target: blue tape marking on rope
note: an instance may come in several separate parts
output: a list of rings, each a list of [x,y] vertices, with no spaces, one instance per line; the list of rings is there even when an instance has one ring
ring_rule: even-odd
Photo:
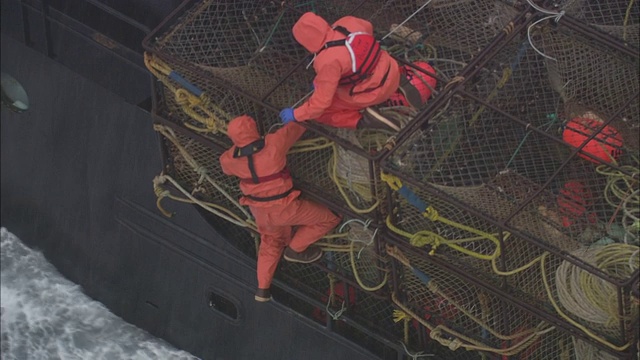
[[[204,92],[197,87],[189,82],[180,75],[174,71],[171,71],[170,75],[169,73],[169,78],[170,78],[177,82],[183,87],[194,95],[198,97]]]
[[[413,268],[413,272],[419,279],[420,280],[426,284],[428,284],[431,280],[431,278],[423,272],[415,268]]]
[[[398,191],[398,193],[404,197],[408,202],[417,208],[420,212],[421,213],[425,212],[427,208],[427,204],[423,201],[411,190],[403,185]]]

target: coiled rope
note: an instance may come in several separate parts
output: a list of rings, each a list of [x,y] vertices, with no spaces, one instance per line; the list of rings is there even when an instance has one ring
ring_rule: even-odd
[[[623,351],[631,345],[631,342],[618,346],[612,343],[601,336],[596,334],[581,323],[565,313],[558,303],[555,299],[548,279],[546,267],[546,259],[549,254],[544,253],[540,262],[540,268],[545,289],[549,300],[558,315],[581,330],[588,336],[594,340],[616,351]],[[603,286],[600,280],[594,279],[593,275],[587,274],[581,275],[582,270],[578,270],[578,279],[582,286],[587,286],[586,297],[595,304],[601,304],[603,295],[605,298],[608,294],[602,294]],[[619,256],[618,251],[628,252],[628,249],[620,249],[620,247],[627,247],[633,245],[619,244],[610,244],[601,249],[600,251],[611,246],[615,255]],[[605,262],[597,266],[604,266],[603,270],[605,270],[607,264],[614,259],[607,256]],[[579,310],[567,309],[569,311],[575,311],[579,314],[586,315]],[[563,296],[564,301],[569,301],[567,295]],[[626,261],[628,264],[629,260],[627,257]],[[562,281],[559,286],[562,287]],[[609,250],[604,252],[607,254]],[[635,263],[636,269],[638,265]],[[590,313],[593,310],[589,309]],[[587,316],[593,316],[592,314]]]
[[[621,167],[624,172],[610,168],[608,165],[600,165],[596,168],[596,172],[607,177],[607,182],[604,191],[604,198],[607,203],[616,209],[609,221],[607,225],[610,226],[616,218],[619,212],[622,211],[622,225],[625,231],[625,234],[623,239],[624,243],[631,243],[636,244],[639,242],[640,228],[640,191],[639,187],[640,177],[640,170],[638,166],[632,166],[626,165]],[[638,164],[638,158],[632,155],[633,160]]]

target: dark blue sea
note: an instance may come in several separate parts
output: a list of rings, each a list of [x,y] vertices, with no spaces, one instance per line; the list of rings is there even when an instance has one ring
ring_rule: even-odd
[[[1,227],[1,256],[0,260],[1,272],[1,360],[52,360],[57,359],[68,360],[123,360],[127,359],[140,360],[185,360],[198,359],[189,353],[176,349],[165,342],[130,324],[113,314],[102,304],[91,299],[83,293],[82,288],[66,279],[46,260],[42,254],[27,247],[15,236],[6,229]]]

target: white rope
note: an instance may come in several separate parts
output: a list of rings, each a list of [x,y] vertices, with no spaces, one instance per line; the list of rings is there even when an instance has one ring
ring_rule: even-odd
[[[422,357],[431,357],[436,355],[434,354],[425,354],[424,352],[410,353],[408,349],[404,343],[405,342],[400,342],[403,347],[406,354],[412,359],[416,360]]]
[[[640,198],[640,189],[636,189],[628,196],[624,200],[622,204],[623,214],[623,219],[622,223],[625,230],[624,239],[624,243],[628,245],[630,236],[633,244],[638,244],[639,237],[638,233],[640,229],[640,218],[633,213],[639,214],[640,210],[637,205]],[[633,201],[630,206],[629,202]],[[630,220],[631,224],[627,225]]]
[[[293,105],[292,104],[292,108],[294,108],[296,107],[306,99],[312,94],[313,94],[314,90],[311,90],[310,92],[305,95],[305,96],[300,99]]]
[[[341,307],[342,308],[334,313],[333,314],[329,308],[333,295],[333,293],[329,298],[327,304],[325,308],[326,312],[330,315],[333,320],[339,320],[340,316],[346,311],[345,302],[343,299],[341,306]]]
[[[560,15],[560,17],[564,14],[564,10],[560,11],[562,12],[557,12],[545,9],[539,6],[532,1],[531,0],[527,0],[527,1],[531,7],[532,7],[536,10],[543,13],[553,15]],[[559,19],[559,16],[557,21],[556,19],[556,23]]]
[[[424,4],[408,17],[401,23],[395,27],[386,35],[381,39],[381,41],[385,39],[401,27],[431,2],[433,0],[427,0]]]
[[[363,250],[374,243],[375,235],[376,237],[379,228],[376,228],[368,241],[361,240],[356,238],[349,238],[353,242],[359,242],[365,245],[359,250],[357,255],[357,259],[360,259],[360,256]],[[338,231],[340,234],[345,226],[351,222],[355,222],[359,223],[363,226],[363,230],[368,230],[368,226],[370,225],[372,220],[368,219],[365,223],[361,220],[357,219],[351,219],[342,224]]]
[[[565,11],[563,10],[559,12],[550,11],[545,9],[538,6],[530,0],[527,0],[530,6],[531,6],[536,10],[542,13],[549,14],[550,15],[532,23],[527,29],[527,35],[529,43],[534,50],[535,51],[542,56],[551,60],[556,61],[557,59],[547,55],[540,51],[533,43],[531,36],[531,29],[536,25],[541,22],[549,19],[554,18],[556,24],[565,13]]]
[[[362,221],[363,220],[355,219],[356,218],[348,220],[342,224],[338,230],[339,233],[343,232],[343,230],[345,226],[352,222],[358,222],[365,226],[365,230],[368,225],[368,224]],[[368,219],[367,222],[370,223],[371,219]]]

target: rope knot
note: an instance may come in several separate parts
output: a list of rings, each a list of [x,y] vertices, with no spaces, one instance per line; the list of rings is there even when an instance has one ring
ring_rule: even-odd
[[[459,83],[466,79],[462,76],[455,76],[445,85],[444,90],[445,92],[450,90],[456,83]]]
[[[190,100],[195,97],[185,89],[177,89],[175,92],[175,99],[178,104],[182,106],[187,105],[191,106],[195,104]]]
[[[440,241],[437,239],[436,239],[433,244],[431,250],[429,251],[429,255],[432,256],[434,255],[436,251],[440,244]]]
[[[389,186],[392,190],[397,191],[403,186],[401,180],[395,176],[387,173],[381,172],[381,180],[385,181]]]
[[[456,338],[449,342],[448,346],[450,350],[454,351],[461,347],[463,344],[461,340]]]
[[[395,136],[391,136],[387,141],[384,146],[384,149],[391,151],[396,145],[396,140]]]
[[[200,176],[198,181],[197,184],[201,184],[205,178],[208,174],[208,171],[206,167],[204,166],[200,166],[195,169],[195,172]]]
[[[428,219],[432,221],[437,221],[439,217],[438,211],[433,208],[434,207],[428,206],[423,215]]]
[[[504,31],[506,35],[508,35],[514,30],[515,26],[513,22],[512,21],[508,23],[503,30]]]
[[[397,323],[403,320],[407,321],[411,319],[411,318],[408,314],[401,310],[393,310],[393,320],[396,324]]]
[[[165,197],[169,197],[171,194],[169,190],[165,189],[162,185],[166,182],[167,178],[164,174],[154,177],[153,182],[154,192],[157,198],[156,203],[157,207],[165,217],[172,217],[173,213],[169,212],[162,207],[161,202]]]

